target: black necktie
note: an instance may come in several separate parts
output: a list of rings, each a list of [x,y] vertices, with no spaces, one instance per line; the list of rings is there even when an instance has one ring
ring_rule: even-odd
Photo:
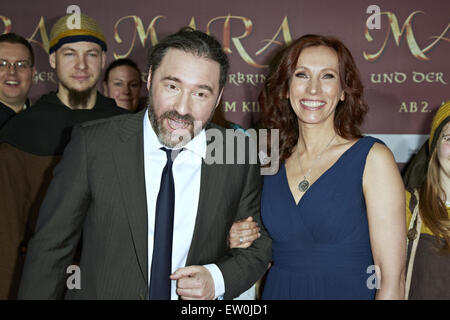
[[[171,282],[170,278],[171,271],[172,249],[174,214],[175,195],[174,182],[172,168],[173,162],[172,155],[172,151],[163,147],[162,150],[166,152],[167,158],[167,163],[162,172],[160,188],[157,199],[155,214],[154,239],[154,244],[152,258],[151,275],[149,293],[149,300],[170,300],[171,296]],[[175,157],[179,152],[173,151]]]

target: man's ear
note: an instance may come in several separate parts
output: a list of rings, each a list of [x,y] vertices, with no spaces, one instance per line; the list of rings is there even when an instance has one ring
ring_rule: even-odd
[[[152,68],[150,67],[148,72],[147,83],[147,89],[150,90],[151,79],[152,75]]]
[[[56,69],[56,56],[55,58],[56,53],[54,52],[49,55],[49,60],[50,66],[54,69]]]
[[[104,69],[106,61],[106,54],[103,50],[102,52],[102,70]]]

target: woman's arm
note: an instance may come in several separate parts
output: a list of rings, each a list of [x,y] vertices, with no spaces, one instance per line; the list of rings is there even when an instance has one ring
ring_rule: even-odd
[[[397,166],[391,151],[384,145],[376,143],[369,152],[366,162],[363,178],[363,187],[367,210],[371,245],[375,265],[379,268],[380,274],[376,274],[380,285],[376,295],[376,299],[404,299],[406,254],[405,203],[405,192],[403,183]]]

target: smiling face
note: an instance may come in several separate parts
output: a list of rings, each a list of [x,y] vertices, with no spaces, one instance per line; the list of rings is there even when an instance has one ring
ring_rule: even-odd
[[[153,73],[150,69],[147,85],[149,91],[149,115],[152,126],[160,142],[164,145],[171,148],[183,146],[196,135],[200,132],[211,119],[215,109],[219,103],[222,92],[219,86],[220,66],[217,62],[176,49],[170,48],[166,53],[159,66]]]
[[[131,67],[126,65],[121,65],[110,70],[107,83],[105,83],[105,94],[109,97],[115,99],[118,106],[133,112],[137,110],[139,103],[139,96],[141,87],[141,83],[138,71]]]
[[[94,90],[99,79],[105,62],[105,54],[97,43],[80,41],[72,43],[65,44],[51,54],[49,59],[51,67],[55,69],[59,80],[59,88],[57,89],[66,93],[70,91],[81,92],[89,92]]]
[[[33,75],[35,72],[35,67],[21,68],[11,66],[10,69],[0,70],[0,101],[12,107],[22,107],[26,100],[31,87]],[[26,61],[27,64],[31,66],[31,58],[28,49],[23,44],[16,43],[0,42],[0,61],[3,60],[12,64],[21,61]]]
[[[315,46],[303,49],[299,56],[294,73],[290,80],[288,95],[289,100],[292,107],[297,116],[299,123],[314,124],[329,122],[333,125],[335,110],[339,100],[344,100],[345,95],[340,83],[339,66],[338,56],[334,50],[325,46]]]

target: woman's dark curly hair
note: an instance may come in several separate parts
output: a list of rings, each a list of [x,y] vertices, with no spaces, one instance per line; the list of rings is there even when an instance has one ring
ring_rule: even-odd
[[[259,98],[259,102],[261,106],[261,123],[263,128],[270,129],[279,129],[279,142],[280,164],[291,155],[299,137],[299,130],[298,119],[291,106],[287,96],[291,78],[294,74],[299,56],[303,49],[316,46],[325,46],[331,48],[337,53],[339,65],[339,71],[341,86],[345,93],[345,100],[339,102],[336,108],[334,120],[334,126],[337,134],[347,139],[362,137],[359,128],[367,111],[367,106],[363,99],[363,85],[360,78],[358,69],[350,52],[340,40],[330,37],[318,35],[306,35],[280,50],[271,62],[269,68],[269,73]],[[268,140],[268,150],[270,153],[270,136]]]

